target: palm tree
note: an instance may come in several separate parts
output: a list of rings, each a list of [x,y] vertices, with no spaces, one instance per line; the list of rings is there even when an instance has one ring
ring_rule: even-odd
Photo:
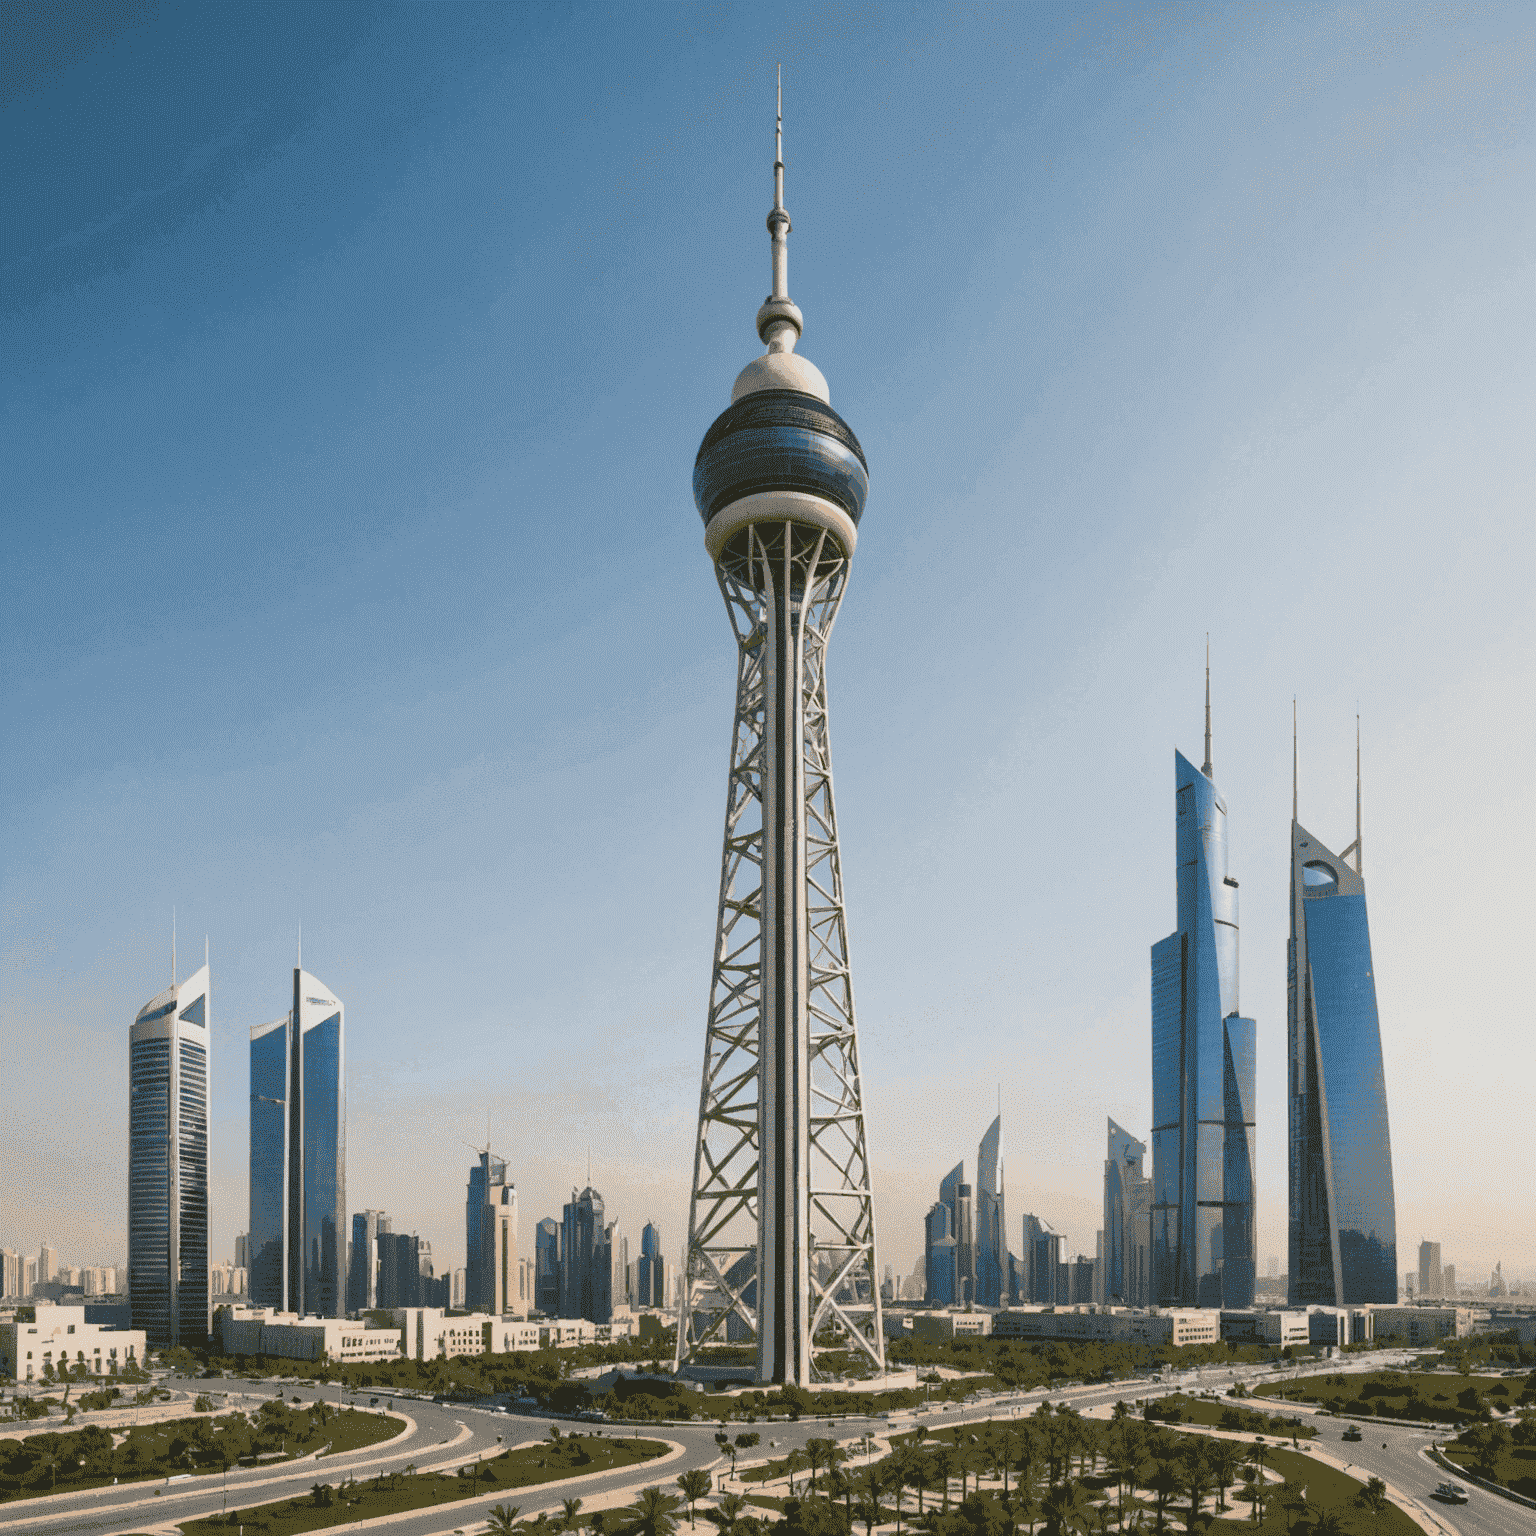
[[[695,1526],[695,1506],[698,1499],[704,1497],[711,1491],[712,1481],[709,1472],[701,1468],[687,1470],[676,1478],[676,1482],[688,1504],[690,1529]]]
[[[1083,1528],[1088,1511],[1086,1498],[1081,1482],[1066,1482],[1051,1489],[1046,1495],[1042,1507],[1049,1536],[1062,1536],[1069,1530],[1075,1531]]]
[[[829,1452],[835,1449],[835,1444],[831,1439],[812,1437],[807,1440],[804,1450],[810,1471],[809,1490],[814,1493],[817,1472],[820,1467],[827,1464]]]
[[[512,1536],[520,1511],[520,1507],[503,1503],[493,1507],[488,1513],[486,1526],[487,1536]]]
[[[563,1523],[566,1530],[572,1530],[577,1524],[577,1516],[582,1506],[582,1500],[578,1497],[569,1497],[562,1501],[564,1519]]]
[[[1379,1531],[1381,1520],[1388,1507],[1385,1484],[1379,1477],[1371,1476],[1354,1501],[1357,1505],[1371,1515],[1374,1529]]]
[[[633,1536],[672,1536],[677,1527],[676,1513],[683,1501],[655,1486],[641,1490],[635,1508],[636,1519],[632,1528]]]
[[[1210,1462],[1210,1471],[1217,1488],[1219,1509],[1225,1511],[1227,1507],[1226,1492],[1236,1479],[1243,1457],[1243,1452],[1237,1443],[1230,1441],[1216,1441],[1211,1445]]]
[[[738,1493],[729,1493],[720,1499],[716,1513],[717,1520],[722,1536],[733,1536],[736,1523],[741,1517],[747,1507],[746,1497]]]
[[[865,1466],[858,1480],[860,1515],[866,1522],[867,1536],[872,1536],[873,1526],[881,1516],[881,1496],[885,1480],[878,1465]]]
[[[1156,1523],[1155,1529],[1159,1536],[1165,1528],[1167,1507],[1172,1498],[1182,1489],[1183,1483],[1175,1458],[1159,1454],[1155,1459],[1155,1470],[1147,1485],[1154,1495]]]
[[[1316,1518],[1313,1525],[1313,1536],[1344,1536],[1344,1526],[1342,1517],[1336,1508],[1329,1508],[1322,1511]]]
[[[795,1495],[794,1479],[796,1474],[809,1464],[806,1455],[802,1450],[792,1449],[785,1457],[784,1464],[789,1483],[789,1495],[792,1499]]]
[[[1184,1487],[1189,1494],[1190,1510],[1185,1529],[1192,1534],[1198,1522],[1201,1503],[1210,1485],[1209,1442],[1200,1437],[1190,1437],[1184,1446],[1181,1459]]]
[[[941,1443],[931,1456],[931,1464],[943,1491],[943,1500],[942,1513],[948,1514],[950,1498],[950,1481],[954,1474],[958,1457],[956,1447],[951,1443]]]

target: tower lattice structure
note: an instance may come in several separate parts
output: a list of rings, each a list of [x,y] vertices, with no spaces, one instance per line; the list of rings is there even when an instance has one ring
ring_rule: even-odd
[[[772,212],[773,291],[756,318],[767,352],[747,366],[732,389],[732,406],[709,428],[695,465],[694,492],[737,645],[738,666],[716,934],[687,1247],[679,1303],[677,1365],[703,1362],[711,1345],[756,1342],[758,1380],[806,1386],[816,1379],[812,1342],[862,1353],[877,1370],[885,1369],[874,1216],[830,752],[826,652],[847,581],[868,485],[863,449],[830,404],[826,380],[795,348],[804,319],[787,294],[787,235],[780,126]]]

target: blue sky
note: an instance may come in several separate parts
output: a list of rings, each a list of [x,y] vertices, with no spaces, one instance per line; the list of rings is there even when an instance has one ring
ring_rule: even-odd
[[[520,1183],[525,1241],[587,1171],[631,1233],[655,1218],[674,1252],[683,1241],[719,856],[734,656],[688,487],[695,448],[757,344],[751,320],[767,288],[773,64],[784,61],[791,292],[807,316],[803,343],[870,458],[871,497],[831,659],[834,750],[883,1261],[910,1271],[937,1178],[974,1149],[1001,1084],[1011,1232],[1034,1209],[1092,1253],[1106,1114],[1144,1135],[1149,1115],[1148,947],[1174,927],[1172,749],[1199,756],[1203,646],[1212,637],[1218,780],[1243,900],[1243,1004],[1260,1034],[1260,1264],[1285,1252],[1285,955],[1291,698],[1300,697],[1303,822],[1336,849],[1353,839],[1353,717],[1364,717],[1366,861],[1396,1166],[1400,1256],[1428,1235],[1463,1274],[1535,1270],[1536,1195],[1516,1180],[1531,1084],[1533,533],[1533,21],[1528,8],[1027,6],[527,7],[436,5],[22,7],[7,69],[4,318],[5,990],[0,1098],[8,1244],[104,1263],[124,1256],[127,1024],[168,978],[172,906],[187,955],[209,934],[216,974],[214,1251],[245,1227],[246,1028],[282,1013],[299,920],[308,963],[349,1005],[351,1207],[381,1206],[461,1264],[464,1167],[487,1122]]]

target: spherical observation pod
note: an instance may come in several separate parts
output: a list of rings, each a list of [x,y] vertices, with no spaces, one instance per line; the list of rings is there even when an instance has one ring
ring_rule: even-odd
[[[764,389],[743,395],[721,414],[707,432],[697,456],[693,476],[694,500],[706,526],[706,546],[716,561],[755,522],[791,523],[826,532],[837,548],[828,554],[845,559],[852,555],[868,490],[867,464],[856,436],[833,408],[813,395],[790,389]]]

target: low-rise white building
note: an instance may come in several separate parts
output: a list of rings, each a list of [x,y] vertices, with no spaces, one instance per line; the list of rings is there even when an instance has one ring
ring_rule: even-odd
[[[1427,1344],[1446,1337],[1468,1337],[1473,1331],[1472,1309],[1455,1307],[1375,1305],[1369,1308],[1375,1339],[1380,1340],[1396,1337],[1403,1337],[1409,1345]]]
[[[1223,1310],[1220,1314],[1220,1328],[1222,1341],[1232,1343],[1260,1343],[1277,1348],[1308,1346],[1312,1341],[1312,1325],[1308,1312],[1260,1308],[1247,1310]]]
[[[996,1338],[1090,1342],[1130,1342],[1173,1347],[1218,1342],[1221,1336],[1221,1314],[1213,1309],[1140,1309],[1082,1306],[1074,1307],[1021,1307],[1000,1311],[992,1318],[991,1335]]]
[[[20,1382],[43,1380],[45,1363],[55,1372],[66,1366],[85,1369],[94,1376],[113,1376],[130,1364],[141,1365],[147,1352],[145,1330],[121,1329],[86,1321],[84,1305],[38,1305],[19,1308],[14,1317],[0,1322],[0,1376]]]
[[[252,1355],[350,1364],[399,1359],[404,1354],[400,1326],[381,1327],[363,1321],[302,1316],[266,1308],[222,1306],[215,1310],[215,1331],[227,1355]]]

